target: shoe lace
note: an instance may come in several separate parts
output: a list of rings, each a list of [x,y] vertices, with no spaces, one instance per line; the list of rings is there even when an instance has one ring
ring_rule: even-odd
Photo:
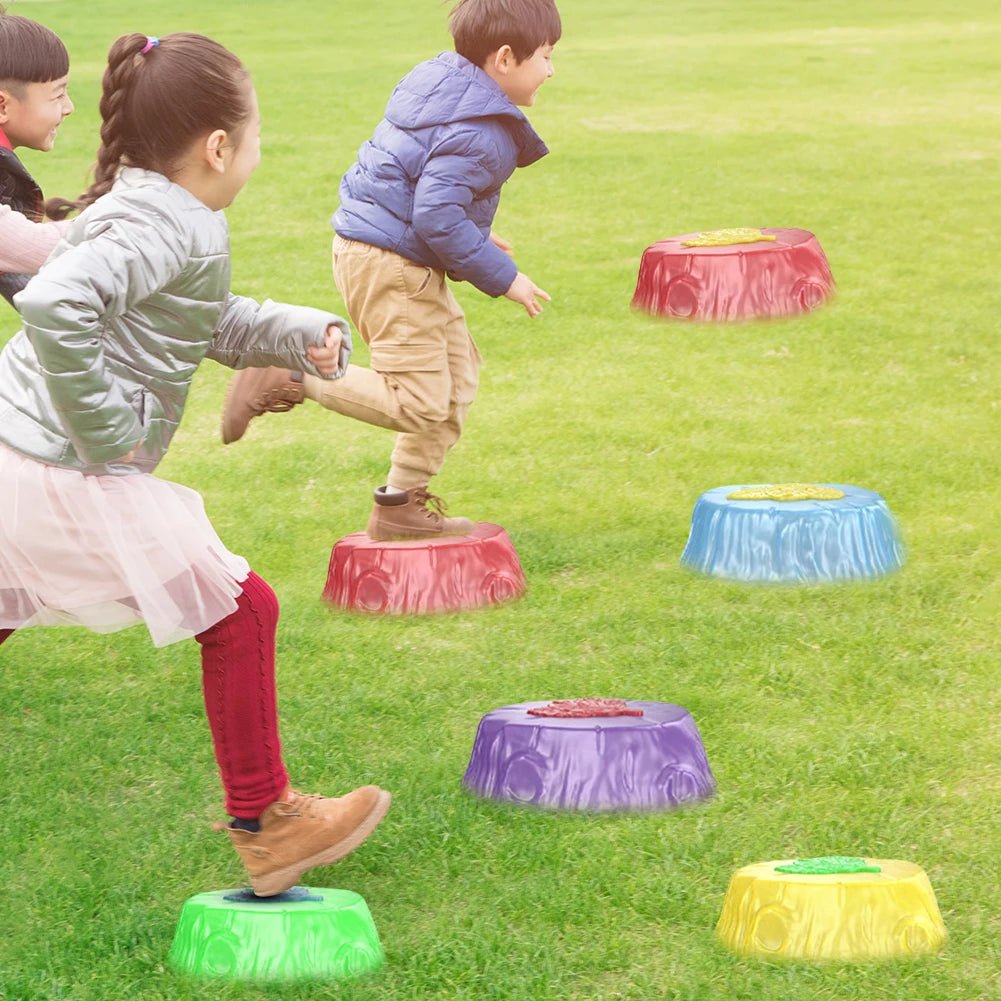
[[[280,804],[281,812],[286,815],[312,816],[319,802],[328,798],[318,794],[304,794],[294,790],[289,790],[288,799]]]
[[[415,489],[413,492],[413,501],[423,507],[431,506],[438,514],[444,516],[448,508],[443,499],[435,495],[424,489]]]
[[[297,389],[290,387],[270,388],[259,395],[252,403],[254,410],[261,414],[266,412],[279,413],[287,412],[301,402],[300,395]]]

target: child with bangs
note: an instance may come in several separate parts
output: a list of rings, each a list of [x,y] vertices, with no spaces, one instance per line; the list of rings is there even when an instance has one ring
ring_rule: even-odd
[[[52,150],[59,125],[74,109],[68,94],[69,57],[64,44],[50,29],[27,18],[9,14],[0,8],[0,292],[11,304],[15,294],[23,288],[55,247],[68,223],[44,222],[45,208],[41,190],[14,151],[20,147],[43,151]],[[61,218],[57,211],[51,218]]]

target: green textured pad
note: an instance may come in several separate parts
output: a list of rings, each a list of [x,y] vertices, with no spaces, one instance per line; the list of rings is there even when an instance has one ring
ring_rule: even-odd
[[[274,898],[258,898],[243,889],[206,892],[188,899],[183,906],[167,962],[176,970],[193,976],[264,981],[335,980],[361,975],[381,966],[384,954],[371,915],[363,898],[350,890],[296,887]]]
[[[835,856],[824,856],[808,859],[800,859],[788,864],[775,867],[775,871],[784,873],[806,875],[828,875],[852,873],[877,872],[881,871],[879,866],[868,865],[863,858],[857,857]]]

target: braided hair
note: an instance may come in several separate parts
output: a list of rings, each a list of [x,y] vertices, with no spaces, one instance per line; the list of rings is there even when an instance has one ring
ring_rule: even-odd
[[[46,214],[57,220],[84,208],[110,190],[122,166],[138,167],[172,177],[195,141],[217,128],[235,136],[248,120],[251,112],[249,75],[237,57],[211,39],[198,34],[177,32],[156,40],[137,33],[121,36],[112,44],[102,82],[100,143],[91,186],[75,201],[53,198],[46,203]]]

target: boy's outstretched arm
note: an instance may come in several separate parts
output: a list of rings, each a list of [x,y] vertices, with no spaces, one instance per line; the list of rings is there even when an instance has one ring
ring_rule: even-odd
[[[522,305],[532,318],[543,310],[538,298],[551,302],[551,297],[517,269],[512,257],[510,243],[492,232],[485,236],[469,217],[468,211],[477,191],[485,190],[494,182],[496,171],[492,166],[499,157],[492,144],[480,145],[484,137],[477,131],[452,135],[428,160],[415,188],[412,220],[415,231],[446,265],[446,272],[454,279],[468,281],[487,294],[493,296],[504,296]]]

